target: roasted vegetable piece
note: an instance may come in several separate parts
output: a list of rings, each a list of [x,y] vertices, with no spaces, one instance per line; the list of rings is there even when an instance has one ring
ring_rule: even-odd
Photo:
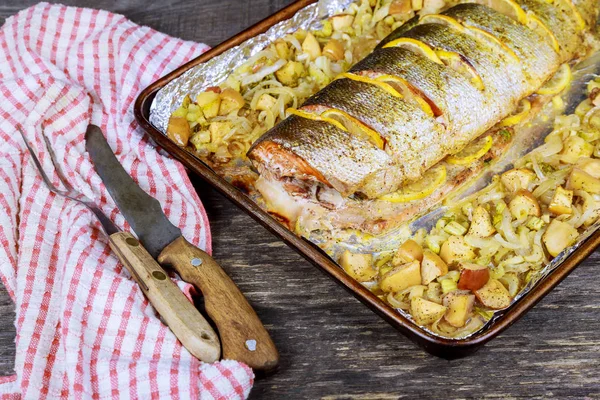
[[[567,214],[571,214],[573,212],[572,207],[573,191],[569,190],[566,190],[559,186],[556,190],[554,195],[548,208],[549,211],[557,215]]]
[[[220,106],[218,114],[223,116],[228,114],[233,111],[238,110],[244,106],[245,101],[242,95],[237,91],[231,88],[227,88],[221,92],[220,96],[221,100]]]
[[[445,313],[444,318],[449,324],[455,327],[462,327],[464,326],[472,311],[475,299],[475,295],[465,294],[460,294],[453,292],[445,296],[443,301],[448,310]]]
[[[423,285],[427,285],[438,277],[444,275],[448,273],[448,267],[446,263],[436,254],[429,250],[424,250],[423,257],[421,265],[421,282]]]
[[[210,124],[209,129],[210,134],[211,142],[216,143],[221,143],[224,136],[230,131],[232,127],[232,123],[229,121],[215,121]]]
[[[509,204],[509,209],[511,213],[515,219],[523,219],[529,216],[535,216],[539,217],[541,214],[541,209],[538,200],[534,197],[532,193],[524,189],[519,189],[515,194],[515,195]]]
[[[473,212],[473,216],[471,222],[467,235],[470,235],[483,238],[488,237],[497,232],[492,223],[491,217],[487,210],[483,206],[478,206]]]
[[[346,250],[339,259],[339,263],[347,274],[359,282],[365,282],[373,280],[377,274],[377,270],[373,267],[373,258],[371,254],[356,254]]]
[[[574,135],[567,138],[564,142],[564,146],[561,152],[561,161],[572,164],[576,163],[581,157],[589,157],[593,154],[594,148],[591,144],[586,142],[583,138]]]
[[[390,4],[389,9],[389,13],[390,15],[399,14],[404,14],[410,12],[412,4],[411,5],[411,0],[395,0]]]
[[[214,91],[206,91],[201,93],[197,96],[196,101],[197,105],[201,108],[205,118],[208,119],[216,117],[218,115],[220,106],[221,100],[220,94]]]
[[[457,286],[460,290],[469,290],[473,291],[478,290],[486,284],[490,277],[489,267],[467,262],[462,262],[459,264],[460,276]]]
[[[600,179],[595,178],[589,174],[578,168],[573,168],[573,169],[568,179],[566,184],[566,188],[570,190],[583,190],[595,194],[600,194]]]
[[[420,263],[416,259],[415,261],[395,267],[383,276],[380,283],[380,288],[386,292],[396,292],[401,291],[412,286],[419,285],[421,281]]]
[[[219,93],[218,93],[214,91],[204,91],[204,92],[199,93],[196,99],[196,104],[201,108],[219,99]]]
[[[310,60],[313,61],[321,55],[321,48],[319,43],[315,37],[310,33],[308,33],[302,44],[302,50],[310,56]]]
[[[188,142],[191,132],[190,125],[185,117],[176,117],[170,116],[167,129],[167,136],[172,140],[178,145],[182,147],[186,146]]]
[[[600,179],[600,159],[585,158],[581,157],[576,163],[575,167],[585,172],[594,178]]]
[[[495,279],[490,279],[483,287],[478,290],[474,291],[474,293],[478,300],[485,306],[494,309],[502,309],[508,307],[511,302],[511,297],[507,289],[502,284],[502,283]]]
[[[287,86],[294,87],[298,86],[298,81],[300,77],[305,76],[306,72],[303,64],[299,62],[295,61],[288,61],[283,67],[275,72],[275,76],[278,81]]]
[[[416,323],[420,325],[427,325],[435,322],[441,318],[445,314],[447,309],[445,306],[426,300],[422,298],[414,298],[411,302],[410,312]]]
[[[571,224],[554,219],[550,223],[546,231],[542,236],[542,240],[549,254],[555,257],[566,248],[573,244],[576,240],[578,236],[578,231]]]
[[[473,260],[476,255],[471,246],[467,244],[462,236],[450,236],[442,245],[439,255],[444,262],[450,266],[455,263],[464,260]]]
[[[532,171],[525,168],[519,169],[512,169],[503,173],[501,176],[501,181],[506,189],[513,193],[521,189],[528,189],[530,183],[536,178],[536,174]]]
[[[258,99],[256,106],[256,109],[260,111],[268,110],[272,109],[275,105],[277,101],[274,97],[266,93],[263,93]]]
[[[413,240],[409,239],[402,244],[395,254],[392,263],[395,266],[411,262],[415,260],[422,261],[423,259],[423,250],[420,245]]]
[[[354,20],[354,16],[353,15],[345,14],[341,14],[330,17],[329,20],[331,23],[334,31],[341,31],[351,26]]]
[[[287,59],[291,56],[291,52],[287,43],[287,42],[282,39],[277,39],[274,43],[275,48],[278,56],[283,59]]]
[[[334,61],[340,60],[344,58],[344,49],[342,43],[335,39],[331,39],[325,46],[322,53],[326,56]]]

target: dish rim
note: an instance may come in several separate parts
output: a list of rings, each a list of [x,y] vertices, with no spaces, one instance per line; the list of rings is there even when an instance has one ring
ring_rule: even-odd
[[[448,359],[464,357],[475,351],[516,322],[549,293],[582,262],[600,246],[600,229],[591,235],[562,263],[539,282],[526,294],[516,301],[492,322],[480,331],[464,339],[447,339],[431,334],[384,302],[362,285],[349,276],[324,252],[315,245],[287,229],[243,193],[214,172],[211,168],[187,150],[179,147],[150,123],[150,107],[157,92],[171,81],[195,66],[205,62],[265,31],[280,21],[290,18],[301,9],[318,0],[298,0],[237,34],[157,80],[140,92],[134,104],[134,115],[139,124],[155,143],[193,172],[198,175],[231,201],[314,265],[327,274],[364,304],[407,337],[433,355]]]

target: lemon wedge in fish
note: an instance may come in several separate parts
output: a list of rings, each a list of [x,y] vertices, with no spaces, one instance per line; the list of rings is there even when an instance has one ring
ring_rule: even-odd
[[[468,146],[458,153],[454,155],[447,157],[446,161],[451,164],[460,165],[467,165],[484,156],[491,148],[493,144],[493,140],[491,136],[486,136],[485,138],[477,140]]]
[[[397,91],[394,87],[385,82],[362,75],[359,75],[347,72],[348,73],[343,73],[339,75],[336,79],[345,78],[361,82],[375,85],[394,96],[394,97],[403,98],[402,94]]]
[[[379,198],[381,200],[398,203],[422,199],[430,195],[442,185],[446,182],[447,174],[445,166],[441,164],[428,169],[419,181],[411,183],[402,187],[396,191],[383,196]]]
[[[528,99],[523,99],[519,104],[518,108],[514,114],[506,118],[499,123],[499,126],[503,126],[502,127],[515,125],[521,122],[529,113],[531,109],[531,103]]]
[[[383,48],[394,47],[402,47],[420,54],[428,58],[432,61],[438,64],[443,64],[443,63],[436,54],[436,52],[429,46],[423,42],[415,39],[403,37],[392,41],[384,45]]]
[[[475,2],[489,7],[523,24],[527,23],[527,16],[524,10],[513,0],[475,0]]]
[[[336,109],[328,109],[321,114],[322,119],[332,119],[338,121],[346,127],[348,131],[354,134],[363,135],[365,136],[379,148],[382,149],[385,147],[385,143],[380,134],[348,114],[343,111]]]
[[[411,99],[415,101],[420,107],[424,112],[430,116],[435,116],[435,115],[430,105],[419,95],[412,93],[405,93],[407,92],[411,92],[412,88],[412,85],[402,78],[387,74],[377,76],[376,81],[390,82],[398,84],[403,87],[402,95]]]
[[[537,33],[541,36],[547,36],[551,40],[554,50],[558,53],[560,50],[560,46],[558,41],[555,35],[536,15],[531,12],[528,12],[527,17],[526,26],[531,29]]]
[[[537,91],[538,94],[545,95],[553,95],[557,94],[561,92],[570,84],[572,77],[571,69],[568,64],[563,64],[552,78],[543,86]]]
[[[347,131],[343,124],[336,120],[312,113],[292,108],[288,108],[285,112],[289,115],[295,115],[300,117],[317,121],[322,121],[331,124],[344,131]]]

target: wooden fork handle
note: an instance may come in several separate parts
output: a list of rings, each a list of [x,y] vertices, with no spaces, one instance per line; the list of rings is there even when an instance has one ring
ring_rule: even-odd
[[[162,268],[143,247],[139,241],[128,232],[118,232],[110,235],[110,246],[115,253],[141,287],[144,293],[164,321],[186,349],[199,360],[210,363],[220,359],[220,344],[218,336],[208,322],[193,304],[188,300],[180,289],[170,279]]]
[[[158,257],[158,261],[163,265],[172,267],[177,271],[183,280],[196,286],[203,294],[206,313],[216,325],[221,340],[224,359],[234,359],[245,363],[255,370],[263,372],[270,372],[277,367],[279,360],[279,354],[271,338],[254,310],[236,285],[217,263],[205,252],[192,245],[185,238],[180,237],[167,246]]]

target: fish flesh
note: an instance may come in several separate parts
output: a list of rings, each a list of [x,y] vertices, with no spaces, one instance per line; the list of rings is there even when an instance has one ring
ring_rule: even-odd
[[[311,209],[328,210],[341,218],[328,218],[333,227],[352,227],[378,233],[395,225],[390,212],[380,215],[383,202],[380,198],[408,183],[419,180],[428,170],[449,155],[455,154],[513,112],[520,101],[534,93],[557,71],[561,64],[585,53],[584,41],[591,27],[589,13],[596,15],[598,6],[595,0],[555,0],[549,3],[544,0],[515,0],[527,22],[493,9],[494,2],[459,4],[432,18],[415,17],[385,38],[373,52],[304,103],[299,109],[313,118],[292,115],[277,125],[255,142],[248,154],[259,174],[256,186],[270,210],[292,227],[309,214]],[[345,115],[369,132],[374,132],[378,140],[351,129],[347,120],[341,119],[342,127],[319,117],[329,111]],[[458,167],[450,177],[457,182],[465,176]],[[419,43],[420,51],[413,46],[394,45],[398,42]],[[361,226],[351,221],[360,214]]]

